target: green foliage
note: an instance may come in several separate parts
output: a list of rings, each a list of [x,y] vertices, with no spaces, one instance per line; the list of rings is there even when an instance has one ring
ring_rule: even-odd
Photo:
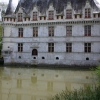
[[[98,82],[100,87],[100,67],[99,65],[96,69],[96,71],[95,71],[98,78]]]
[[[95,89],[91,89],[90,87],[85,88],[87,89],[83,89],[72,91],[73,92],[67,91],[67,90],[62,92],[62,93],[56,95],[50,100],[100,100],[100,87],[95,87]]]
[[[2,26],[0,24],[0,43],[2,40]]]
[[[93,88],[89,86],[88,86],[84,89],[77,90],[71,91],[65,90],[67,91],[62,91],[62,93],[60,93],[51,98],[50,100],[100,100],[100,66],[98,66],[95,71],[98,78],[97,77],[99,85],[97,86],[94,87],[96,88]]]
[[[0,24],[0,55],[1,57],[1,53],[2,45],[2,26]]]

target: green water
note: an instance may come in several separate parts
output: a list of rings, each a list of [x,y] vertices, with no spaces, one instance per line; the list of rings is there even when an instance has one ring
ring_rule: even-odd
[[[68,70],[64,70],[45,69],[27,68],[11,68],[3,67],[5,68],[0,68],[0,100],[47,100],[56,94],[61,92],[62,90],[66,90],[66,87],[69,91],[73,91],[74,89],[78,89],[86,87],[88,85],[94,85],[96,83],[96,79],[93,73],[93,71],[86,71],[78,70],[80,71]]]

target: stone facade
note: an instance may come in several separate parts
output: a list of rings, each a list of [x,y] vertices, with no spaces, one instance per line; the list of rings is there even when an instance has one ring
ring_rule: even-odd
[[[100,61],[100,10],[95,10],[91,5],[89,1],[86,1],[81,13],[79,10],[77,11],[72,7],[71,2],[67,2],[67,6],[63,9],[63,13],[56,13],[56,11],[52,3],[50,4],[48,9],[47,9],[45,14],[40,12],[37,5],[34,5],[33,10],[30,11],[30,13],[25,13],[24,8],[21,6],[17,7],[17,9],[15,13],[8,15],[3,15],[2,18],[3,19],[2,24],[4,29],[3,34],[3,43],[2,54],[4,58],[4,63],[7,64],[15,63],[28,64],[35,64],[64,65],[77,65],[81,66],[86,65],[98,65]],[[36,14],[36,20],[34,20],[34,11]],[[71,18],[67,18],[67,14],[71,15]],[[53,27],[53,30],[49,30],[49,27]],[[51,18],[53,14],[53,19],[49,19],[49,15]],[[50,37],[49,33],[54,35]],[[22,17],[24,19],[20,20],[18,20]],[[37,28],[35,32],[33,28]],[[67,12],[69,9],[69,13],[68,14]],[[52,11],[50,16],[50,11]],[[70,13],[71,10],[72,13]],[[21,14],[23,15],[18,15]],[[87,13],[87,18],[86,16]],[[51,33],[49,32],[52,31]]]

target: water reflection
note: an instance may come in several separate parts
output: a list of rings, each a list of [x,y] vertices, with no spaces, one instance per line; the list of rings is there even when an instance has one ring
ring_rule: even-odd
[[[40,69],[36,69],[30,68],[32,69],[20,68],[7,68],[5,67],[0,69],[0,100],[49,100],[50,97],[58,93],[67,88],[68,90],[72,90],[76,89],[83,88],[89,84],[94,84],[96,80],[95,80],[93,75],[91,71],[80,71],[62,70],[58,70]]]

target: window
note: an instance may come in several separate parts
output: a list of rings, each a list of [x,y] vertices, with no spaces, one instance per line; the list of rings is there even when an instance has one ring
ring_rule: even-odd
[[[21,94],[17,94],[17,96],[16,100],[21,100]]]
[[[56,60],[59,60],[59,57],[56,57]]]
[[[98,18],[100,18],[100,12],[98,15]]]
[[[22,52],[23,50],[23,44],[22,43],[18,43],[18,52]]]
[[[45,57],[42,57],[42,59],[45,59]]]
[[[84,43],[84,52],[87,53],[91,52],[91,43]]]
[[[31,77],[31,82],[34,84],[38,83],[37,82],[37,77]]]
[[[48,30],[49,36],[52,37],[54,36],[54,27],[52,26],[53,27],[49,27]]]
[[[88,25],[84,26],[84,35],[87,36],[91,36],[91,25]]]
[[[21,22],[22,20],[22,13],[18,13],[18,21]]]
[[[18,31],[18,37],[23,37],[23,28],[19,28]]]
[[[93,14],[94,18],[96,18],[96,14]]]
[[[48,43],[48,52],[54,52],[54,43]]]
[[[33,37],[38,37],[38,27],[33,27]]]
[[[47,16],[49,16],[49,20],[53,20],[54,18],[54,11],[49,11],[49,15]]]
[[[72,10],[70,9],[68,10],[66,10],[66,19],[71,19],[72,17]]]
[[[17,79],[17,88],[21,88],[22,86],[22,80],[21,79]]]
[[[47,89],[48,91],[52,91],[53,89],[53,82],[50,82],[50,80],[47,84]]]
[[[72,26],[67,26],[66,29],[66,36],[72,36]]]
[[[38,55],[38,51],[35,49],[32,50],[32,55],[38,56],[36,55]]]
[[[33,21],[37,21],[37,12],[33,12]]]
[[[66,43],[66,52],[72,52],[72,43]]]
[[[86,8],[85,11],[85,18],[90,18],[91,16],[91,12],[90,8]]]

